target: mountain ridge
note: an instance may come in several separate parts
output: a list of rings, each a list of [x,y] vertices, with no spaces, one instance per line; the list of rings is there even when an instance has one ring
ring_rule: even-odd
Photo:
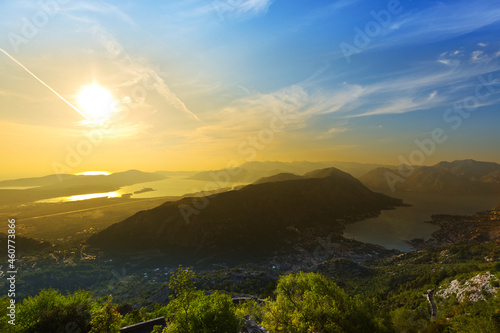
[[[406,177],[401,176],[399,170],[387,168],[377,168],[360,177],[360,179],[365,185],[374,190],[385,192],[393,190],[409,192],[436,193],[460,195],[483,195],[500,194],[500,164],[492,162],[485,162],[468,159],[466,160],[457,160],[450,162],[443,161],[431,166],[409,166],[400,167],[410,174]]]
[[[389,209],[403,205],[402,201],[370,190],[357,179],[333,167],[332,170],[324,169],[308,178],[251,184],[240,189],[200,198],[185,198],[175,202],[168,202],[151,210],[140,212],[119,223],[113,225],[89,238],[89,244],[111,251],[134,251],[159,249],[171,254],[182,252],[197,255],[203,255],[228,251],[252,249],[256,251],[270,252],[284,246],[289,248],[297,232],[325,225],[337,234],[341,234],[346,221],[354,221],[378,215],[382,209]]]
[[[328,161],[322,162],[296,161],[292,162],[269,161],[250,161],[242,164],[239,168],[238,174],[231,173],[230,182],[245,182],[252,183],[264,177],[269,177],[281,173],[291,173],[301,175],[319,169],[334,167],[350,174],[356,177],[360,176],[377,167],[394,167],[389,165],[365,163]],[[222,172],[228,172],[224,169],[218,169],[220,170],[203,171],[189,177],[189,179],[208,181],[213,181],[216,175]]]

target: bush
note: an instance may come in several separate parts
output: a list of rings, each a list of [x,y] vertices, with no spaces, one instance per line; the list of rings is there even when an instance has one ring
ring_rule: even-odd
[[[201,291],[196,290],[192,281],[195,276],[194,272],[180,268],[171,279],[169,287],[173,293],[173,298],[165,310],[161,309],[169,316],[173,317],[173,322],[165,331],[169,333],[184,333],[198,332],[202,333],[207,332],[230,333],[237,332],[242,319],[235,315],[235,309],[230,296],[216,292],[207,296]]]
[[[254,320],[258,323],[262,322],[263,318],[262,305],[257,302],[254,300],[250,300],[242,303],[238,305],[236,309],[236,313],[238,316],[243,318],[244,316],[248,315]]]
[[[242,318],[235,316],[235,308],[230,297],[226,295],[216,292],[207,296],[202,292],[197,292],[195,297],[190,303],[186,312],[182,307],[178,307],[175,312],[173,324],[165,331],[169,333],[189,333],[193,332],[208,333],[214,332],[223,333],[237,333]],[[175,307],[175,300],[170,303]]]
[[[301,273],[282,276],[278,282],[276,293],[276,300],[268,303],[264,308],[264,318],[262,325],[271,332],[303,333],[310,332],[377,332],[381,330],[376,321],[370,314],[374,313],[369,307],[360,300],[353,301],[341,288],[320,274],[319,273]]]
[[[119,328],[119,324],[121,316],[112,305],[112,297],[110,296],[107,301],[103,306],[97,308],[92,311],[91,329],[90,333],[110,333],[117,332]]]
[[[42,290],[37,296],[26,298],[19,307],[19,311],[16,317],[16,327],[19,332],[27,333],[34,332],[60,332],[73,331],[88,332],[90,328],[91,314],[91,294],[88,292],[78,291],[71,295],[64,296],[54,290],[51,289],[47,290]]]

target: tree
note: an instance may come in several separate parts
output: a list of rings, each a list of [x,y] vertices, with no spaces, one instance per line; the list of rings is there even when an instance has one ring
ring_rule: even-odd
[[[189,307],[190,302],[194,299],[195,295],[195,288],[193,280],[195,277],[195,273],[188,269],[183,269],[181,265],[180,265],[177,271],[170,279],[169,288],[173,294],[170,297],[175,300],[174,305],[181,307],[186,314]]]
[[[340,288],[321,274],[301,272],[297,274],[290,274],[279,279],[276,291],[276,300],[268,302],[264,308],[264,319],[262,323],[264,327],[272,332],[300,333],[313,332],[377,332],[382,330],[371,315],[373,311],[360,300],[353,300]]]
[[[0,297],[0,332],[6,332],[13,326],[8,323],[8,321],[12,319],[7,316],[10,312],[10,311],[9,307],[11,303],[9,298],[6,296],[2,296],[4,297]],[[17,307],[17,304],[14,305]]]
[[[193,281],[195,277],[195,273],[188,269],[184,269],[180,265],[179,268],[170,280],[169,288],[172,292],[171,296],[172,300],[167,307],[166,314],[173,318],[173,322],[165,331],[169,333],[183,333],[198,332],[202,333],[207,332],[230,333],[237,332],[242,319],[235,315],[235,309],[230,296],[216,292],[212,294],[208,295],[201,291],[196,290]]]
[[[91,294],[88,292],[78,291],[73,294],[63,295],[52,289],[47,290],[42,290],[38,295],[25,299],[19,307],[19,311],[16,317],[16,327],[19,331],[24,333],[37,332],[77,332],[88,332],[90,328],[91,314]]]
[[[242,319],[235,315],[235,308],[229,295],[221,294],[217,292],[210,295],[206,295],[202,292],[196,292],[196,297],[190,303],[186,311],[180,311],[174,314],[174,322],[166,331],[169,333],[192,333],[190,332],[209,333],[213,332],[222,333],[237,333]]]
[[[91,327],[90,333],[112,333],[118,331],[120,322],[121,316],[116,310],[113,306],[112,302],[112,298],[113,297],[109,296],[107,302],[102,306],[93,310],[92,313]]]

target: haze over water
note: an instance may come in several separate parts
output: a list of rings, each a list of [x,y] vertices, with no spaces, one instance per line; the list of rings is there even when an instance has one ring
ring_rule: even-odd
[[[383,210],[380,216],[347,225],[343,237],[355,239],[359,241],[381,245],[389,249],[398,249],[402,251],[409,251],[413,249],[406,241],[416,238],[422,238],[427,239],[438,227],[432,224],[424,222],[431,220],[431,215],[440,214],[466,215],[490,209],[496,205],[500,200],[499,196],[460,196],[426,195],[410,193],[398,193],[395,197],[402,198],[404,202],[413,205],[410,207],[399,207],[393,210]]]

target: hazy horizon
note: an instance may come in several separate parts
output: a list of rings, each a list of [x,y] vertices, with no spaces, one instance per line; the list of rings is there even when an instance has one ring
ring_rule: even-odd
[[[164,172],[194,173],[206,171],[215,171],[224,169],[224,165],[220,168],[214,169],[170,170],[163,169],[155,170],[148,170],[132,168],[124,168],[117,170],[111,170],[103,168],[94,170],[76,170],[72,173],[64,173],[71,175],[83,175],[86,173],[92,173],[94,172],[106,174],[111,174],[124,172],[132,170],[136,170],[149,173]],[[31,173],[27,174],[23,173],[14,173],[10,174],[4,174],[0,175],[0,181],[27,178],[33,178],[47,176],[55,173],[48,174],[44,173]],[[310,161],[302,160],[284,161],[264,160],[262,161],[251,161],[254,162],[274,162],[287,163],[300,162],[323,163],[337,162],[344,163],[374,164],[386,165],[395,167],[399,166],[395,164],[387,164],[366,162],[348,161]],[[425,163],[417,166],[432,166],[438,163]],[[453,159],[455,160],[441,161],[437,162],[447,162],[460,161],[460,159]],[[477,161],[480,162],[490,162],[500,164],[498,161]],[[243,164],[237,166],[240,167],[244,165]]]

